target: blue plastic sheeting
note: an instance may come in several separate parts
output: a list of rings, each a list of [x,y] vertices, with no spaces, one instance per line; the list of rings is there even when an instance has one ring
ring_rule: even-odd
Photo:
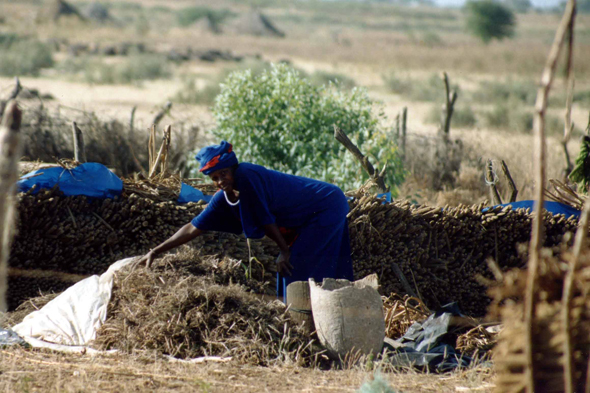
[[[579,219],[580,215],[580,211],[569,206],[558,202],[550,201],[544,201],[544,208],[549,212],[555,215],[558,214],[562,214],[567,217],[574,216]],[[520,201],[498,205],[496,206],[512,206],[513,209],[520,208],[529,208],[533,210],[534,200],[523,200],[525,201]],[[486,212],[487,208],[481,211]]]
[[[386,192],[388,193],[383,193],[377,194],[377,198],[385,198],[385,201],[391,204],[392,198],[391,192]]]
[[[211,200],[212,196],[203,194],[200,190],[194,188],[182,182],[180,193],[177,202],[180,203],[197,202],[202,200],[208,203]]]
[[[123,188],[123,181],[118,177],[105,166],[98,163],[85,163],[75,168],[68,170],[58,167],[40,169],[32,172],[22,177],[17,183],[18,192],[26,192],[36,185],[37,187],[34,193],[43,188],[50,189],[57,185],[64,195],[69,196],[83,195],[95,198],[111,198],[121,195]]]

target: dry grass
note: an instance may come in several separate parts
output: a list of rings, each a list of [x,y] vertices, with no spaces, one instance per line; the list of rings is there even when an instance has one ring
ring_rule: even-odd
[[[73,355],[15,348],[0,351],[0,387],[1,391],[20,392],[63,391],[68,392],[133,392],[142,391],[183,392],[225,392],[229,391],[254,392],[356,392],[363,383],[372,380],[375,371],[356,370],[323,370],[292,367],[260,367],[212,362],[199,364],[173,362],[146,354],[131,356],[121,354],[112,356]],[[394,372],[380,372],[381,377],[395,390],[408,393],[429,392],[435,393],[464,391],[491,392],[494,378],[491,368],[476,368],[442,375],[417,373],[410,370]]]

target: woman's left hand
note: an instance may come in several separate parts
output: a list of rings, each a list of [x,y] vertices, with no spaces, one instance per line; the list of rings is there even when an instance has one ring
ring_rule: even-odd
[[[283,276],[290,276],[292,275],[291,271],[293,267],[290,263],[290,252],[291,251],[287,250],[285,251],[281,251],[281,252],[278,257],[276,262],[277,264],[277,271]]]

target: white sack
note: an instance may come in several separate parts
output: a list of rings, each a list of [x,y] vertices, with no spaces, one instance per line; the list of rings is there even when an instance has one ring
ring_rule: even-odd
[[[376,275],[371,275],[353,283],[347,280],[326,278],[321,285],[309,278],[313,319],[320,342],[328,350],[328,354],[335,358],[344,358],[349,351],[359,352],[365,355],[376,354],[381,351],[385,334],[385,325],[383,311],[383,302],[377,290],[378,285]]]
[[[100,276],[94,275],[78,282],[40,309],[26,316],[21,323],[14,326],[12,330],[32,345],[36,347],[47,346],[45,342],[71,346],[84,346],[94,339],[98,329],[106,319],[107,307],[111,297],[114,273],[134,261],[134,257],[121,260],[111,265],[107,271]]]

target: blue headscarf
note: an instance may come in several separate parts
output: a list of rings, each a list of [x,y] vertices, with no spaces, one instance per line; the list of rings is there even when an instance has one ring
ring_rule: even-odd
[[[199,171],[206,175],[221,169],[231,167],[239,163],[231,145],[231,144],[226,141],[222,141],[220,145],[213,145],[201,149],[195,157],[198,162],[199,160],[200,166]]]

